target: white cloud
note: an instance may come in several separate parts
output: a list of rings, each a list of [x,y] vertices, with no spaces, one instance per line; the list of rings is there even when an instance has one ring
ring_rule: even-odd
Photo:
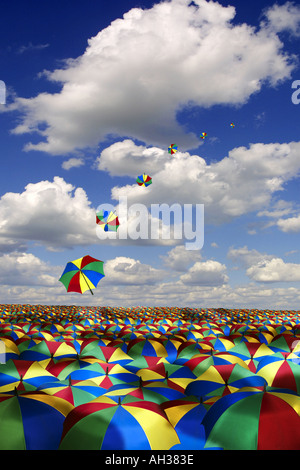
[[[48,45],[50,44],[32,44],[32,42],[30,42],[26,45],[22,45],[17,51],[18,54],[22,54],[25,52],[33,51],[42,50],[50,46]]]
[[[274,257],[273,255],[269,255],[264,253],[261,253],[255,249],[249,250],[247,246],[235,249],[233,247],[228,250],[227,257],[233,261],[238,263],[243,267],[250,267],[259,263],[263,263],[267,261],[271,261]]]
[[[0,285],[27,286],[42,286],[47,287],[56,285],[57,281],[58,269],[44,262],[34,255],[30,253],[22,252],[14,252],[0,256],[1,269],[0,276]]]
[[[71,158],[68,160],[63,162],[62,164],[62,168],[66,170],[68,170],[75,167],[79,167],[85,164],[82,158]]]
[[[267,8],[264,13],[267,22],[264,20],[261,25],[268,28],[272,31],[276,33],[284,31],[287,31],[298,38],[300,35],[300,6],[292,2],[289,1],[281,5],[276,4],[271,7]]]
[[[160,282],[166,275],[165,271],[153,268],[152,266],[144,264],[137,260],[127,257],[121,256],[112,260],[108,260],[105,264],[105,283],[121,285],[151,285]]]
[[[300,215],[296,216],[298,217],[292,217],[284,219],[279,219],[277,222],[277,224],[278,228],[284,232],[290,233],[293,232],[299,232],[300,230]]]
[[[44,245],[49,249],[55,250],[80,245],[86,245],[97,242],[95,230],[95,211],[91,208],[85,191],[81,188],[76,188],[59,177],[54,177],[53,182],[45,181],[27,185],[22,193],[5,193],[0,200],[0,240],[4,245],[7,239],[16,244],[23,244],[29,241],[34,241]]]
[[[177,272],[187,271],[188,266],[197,261],[201,260],[202,257],[200,252],[196,251],[192,251],[186,250],[184,246],[177,246],[171,250],[164,256],[160,256],[167,267]]]
[[[300,281],[300,264],[290,263],[286,263],[280,258],[275,258],[265,261],[259,262],[258,264],[247,269],[246,274],[252,279],[259,282],[296,282]]]
[[[210,260],[203,262],[196,262],[188,271],[188,273],[181,275],[180,280],[185,284],[190,285],[213,286],[217,286],[222,285],[227,283],[229,279],[226,273],[226,266],[216,261]]]
[[[38,150],[57,155],[64,155],[89,147],[94,147],[109,135],[139,139],[147,144],[167,147],[176,138],[176,142],[183,149],[194,148],[199,145],[198,137],[182,128],[176,120],[176,113],[189,104],[208,107],[218,104],[243,104],[266,83],[272,86],[290,77],[295,65],[290,57],[283,50],[283,44],[269,26],[262,24],[259,30],[246,24],[234,25],[235,8],[231,6],[225,7],[218,3],[204,0],[194,2],[198,7],[191,6],[189,0],[173,0],[156,4],[149,9],[134,8],[89,40],[84,54],[75,59],[67,59],[63,68],[44,73],[49,80],[62,85],[61,91],[53,94],[45,92],[29,99],[18,97],[6,110],[20,110],[23,119],[13,132],[17,134],[37,132],[42,139],[39,143],[27,143],[25,150]],[[271,24],[276,25],[274,17]],[[40,130],[41,123],[45,130]]]
[[[229,152],[228,156],[218,162],[208,165],[202,157],[179,151],[172,156],[165,152],[165,159],[160,153],[158,160],[154,161],[154,169],[151,175],[153,184],[144,191],[136,184],[112,188],[112,198],[116,200],[122,196],[126,196],[130,205],[137,202],[147,205],[165,203],[195,204],[195,202],[205,205],[205,223],[220,223],[227,222],[236,217],[255,211],[260,211],[260,215],[270,215],[267,211],[272,202],[272,196],[279,191],[283,191],[285,183],[299,175],[300,167],[299,153],[300,149],[300,142],[292,142],[284,144],[275,143],[267,144],[260,143],[250,144],[249,148],[243,147],[235,148]],[[145,150],[149,155],[149,166],[152,161],[150,156],[158,150],[135,145],[127,140],[113,145],[105,149],[104,164],[101,163],[102,153],[99,159],[99,165],[107,171],[117,174],[125,171],[127,161],[129,169],[128,173],[134,170],[134,163],[140,168],[140,161],[143,166]],[[274,207],[274,217],[293,212],[290,203],[278,202]],[[116,160],[115,156],[115,148],[119,153]]]

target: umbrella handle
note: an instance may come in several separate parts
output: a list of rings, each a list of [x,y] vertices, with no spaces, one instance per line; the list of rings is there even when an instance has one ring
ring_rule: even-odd
[[[86,277],[82,271],[80,271],[83,276],[88,287],[92,295],[94,295],[86,279]]]

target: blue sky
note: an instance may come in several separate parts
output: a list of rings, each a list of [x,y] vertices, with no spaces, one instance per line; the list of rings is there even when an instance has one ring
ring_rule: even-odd
[[[292,102],[293,82],[300,79],[300,8],[297,3],[281,1],[238,1],[174,0],[163,2],[112,0],[22,2],[14,0],[1,6],[0,29],[0,79],[6,83],[6,104],[0,104],[1,191],[0,210],[1,303],[104,305],[168,305],[203,307],[299,309],[300,256],[299,245],[300,219],[299,188],[300,156],[299,126],[300,106]],[[119,212],[120,198],[127,196],[128,205],[141,204],[150,211],[151,204],[204,205],[204,243],[202,249],[186,250],[186,240],[144,239],[99,239],[95,221],[96,208],[102,204],[110,204]],[[104,261],[105,277],[91,295],[88,291],[83,294],[68,293],[58,280],[67,262],[87,254]],[[145,172],[152,176],[152,185],[143,189],[136,184],[136,177]],[[129,215],[122,223],[122,229],[138,231],[137,218]],[[171,143],[178,144],[178,152],[172,156],[167,151]],[[204,140],[199,139],[202,132],[208,133]]]

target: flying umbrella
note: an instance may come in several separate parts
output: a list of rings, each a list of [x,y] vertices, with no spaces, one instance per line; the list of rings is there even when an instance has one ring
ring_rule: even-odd
[[[0,431],[1,435],[0,444],[0,450],[54,450],[58,449],[63,429],[63,425],[65,418],[73,408],[71,404],[61,398],[49,396],[41,392],[27,392],[20,394],[16,390],[14,395],[0,394]]]
[[[171,144],[168,149],[168,152],[172,155],[176,153],[178,149],[178,148],[176,144]]]
[[[262,391],[242,389],[234,393],[225,396],[216,401],[204,417],[202,423],[205,428],[207,438],[205,447],[220,447],[225,450],[300,450],[300,397],[293,392],[269,387]]]
[[[113,213],[115,212],[111,211],[102,210],[96,213],[96,224],[103,228],[104,231],[114,231],[116,232],[120,224],[119,221],[118,216]]]
[[[207,133],[206,132],[202,132],[200,136],[201,139],[205,139],[207,135]]]
[[[230,127],[233,128],[235,127],[235,124],[232,122],[231,121]]]
[[[179,442],[178,436],[162,410],[156,403],[137,399],[133,397],[126,397],[117,403],[110,397],[103,396],[75,408],[70,412],[65,421],[62,438],[59,449],[64,450],[80,449],[87,450],[167,450]]]
[[[136,182],[137,182],[139,186],[143,186],[146,187],[152,184],[152,178],[148,175],[144,174],[137,177]]]
[[[82,293],[89,289],[92,295],[93,293],[91,289],[96,287],[98,283],[104,276],[103,266],[103,262],[92,257],[88,255],[73,261],[67,263],[66,267],[59,281],[63,283],[67,290],[67,292],[75,292]]]

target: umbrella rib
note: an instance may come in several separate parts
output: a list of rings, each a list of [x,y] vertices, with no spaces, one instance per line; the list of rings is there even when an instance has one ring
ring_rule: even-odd
[[[94,295],[88,283],[85,275],[82,271],[83,270],[80,270],[81,274],[82,274],[89,289],[92,295]]]

